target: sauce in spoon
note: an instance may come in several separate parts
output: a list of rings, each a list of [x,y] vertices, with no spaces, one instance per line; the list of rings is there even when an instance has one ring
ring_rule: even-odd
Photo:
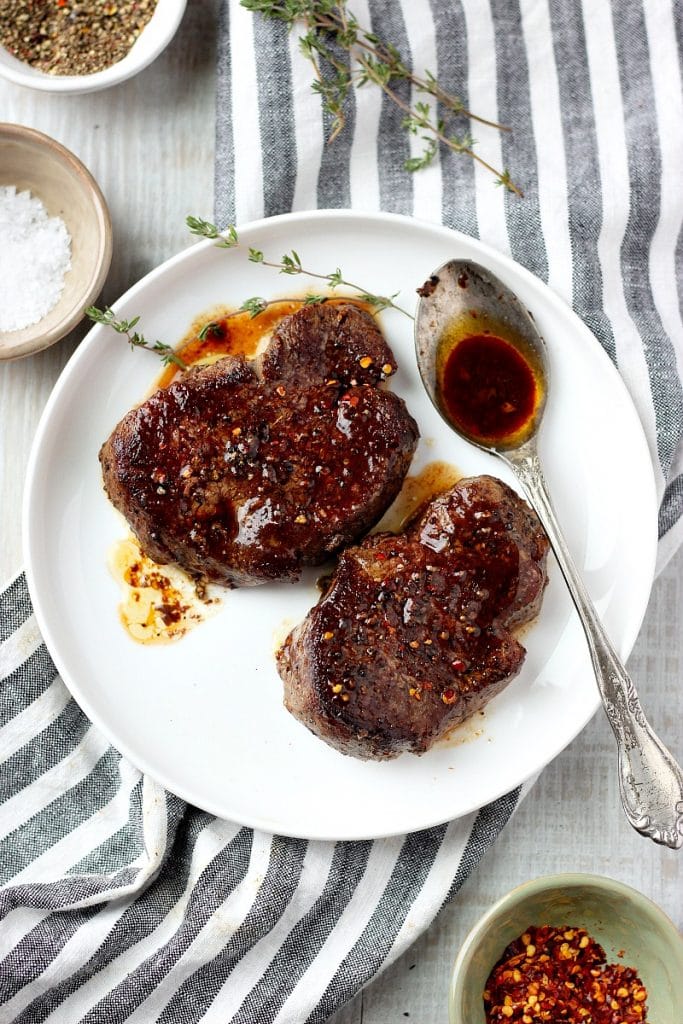
[[[448,416],[463,430],[470,434],[492,440],[507,439],[523,430],[534,413],[537,397],[537,386],[535,376],[530,366],[510,343],[499,337],[488,335],[476,335],[464,339],[451,350],[444,363],[440,391]]]

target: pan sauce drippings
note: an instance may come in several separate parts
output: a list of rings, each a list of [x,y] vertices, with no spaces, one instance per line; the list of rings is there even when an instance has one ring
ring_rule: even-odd
[[[435,460],[425,465],[418,473],[406,475],[398,496],[371,533],[386,531],[400,534],[410,519],[436,496],[450,489],[462,478],[463,474],[453,465],[440,460]]]
[[[267,342],[273,330],[282,319],[300,308],[301,301],[283,301],[268,307],[255,318],[247,312],[237,312],[230,307],[216,306],[204,312],[194,320],[189,330],[176,349],[177,354],[190,366],[211,363],[227,355],[254,357]],[[166,368],[156,383],[155,387],[168,387],[182,371],[174,364]]]
[[[119,617],[124,628],[132,639],[144,645],[169,643],[178,640],[192,628],[217,610],[221,603],[219,598],[199,587],[177,566],[160,566],[144,555],[136,539],[131,536],[114,544],[109,560],[110,571],[122,589],[123,599],[119,606]]]
[[[525,441],[534,431],[544,400],[544,377],[541,369],[520,339],[506,336],[506,332],[483,328],[473,312],[470,317],[455,322],[446,329],[440,341],[437,365],[437,396],[444,415],[461,432],[476,442],[504,447],[515,446]]]

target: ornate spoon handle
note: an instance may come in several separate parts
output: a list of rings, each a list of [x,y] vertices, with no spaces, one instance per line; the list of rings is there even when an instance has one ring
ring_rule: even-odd
[[[534,440],[532,439],[518,449],[499,453],[515,473],[544,527],[578,613],[586,636],[600,694],[618,746],[620,792],[625,814],[635,830],[661,844],[677,850],[683,845],[683,773],[673,757],[655,734],[645,717],[634,685],[608,637],[573,561],[553,509]]]

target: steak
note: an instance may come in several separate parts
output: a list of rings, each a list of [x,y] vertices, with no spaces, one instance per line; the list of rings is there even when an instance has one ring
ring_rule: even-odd
[[[320,564],[341,547],[359,538],[383,513],[399,491],[418,440],[419,430],[401,398],[377,385],[396,371],[395,358],[371,316],[352,304],[308,305],[281,321],[264,353],[253,361],[232,355],[186,372],[169,387],[158,391],[123,418],[99,452],[106,492],[114,505],[126,518],[146,554],[159,563],[175,562],[196,578],[233,586],[297,578],[303,566]]]
[[[512,489],[490,476],[462,479],[454,488],[432,501],[401,534],[378,533],[342,554],[325,595],[287,639],[278,654],[278,668],[284,683],[285,707],[313,733],[343,753],[366,759],[389,759],[405,751],[422,754],[455,725],[475,713],[503,689],[519,671],[526,652],[511,631],[537,616],[546,582],[547,539],[534,512]]]

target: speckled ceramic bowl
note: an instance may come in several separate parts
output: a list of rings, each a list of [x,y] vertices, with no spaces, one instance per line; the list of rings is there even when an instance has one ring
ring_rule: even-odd
[[[535,879],[511,891],[489,910],[468,935],[455,961],[449,995],[449,1024],[486,1024],[482,995],[489,973],[508,944],[532,925],[571,926],[582,927],[604,947],[608,960],[635,968],[647,990],[648,1021],[654,1024],[681,1024],[683,1020],[683,939],[672,922],[654,903],[632,888],[607,877],[584,874],[563,874]]]
[[[110,215],[101,190],[88,170],[73,154],[53,139],[37,131],[19,125],[0,123],[0,186],[16,186],[17,191],[28,191],[42,201],[50,216],[59,216],[64,222],[71,238],[71,269],[67,272],[61,297],[51,311],[36,324],[17,330],[0,332],[0,359],[11,359],[26,356],[46,348],[66,335],[83,317],[84,309],[98,297],[109,269],[112,253],[112,232]]]
[[[120,83],[131,77],[149,65],[162,52],[172,39],[180,23],[186,7],[186,0],[158,0],[154,14],[124,58],[101,71],[86,75],[56,75],[47,73],[19,60],[0,45],[0,74],[16,84],[43,91],[76,94],[98,91]]]

